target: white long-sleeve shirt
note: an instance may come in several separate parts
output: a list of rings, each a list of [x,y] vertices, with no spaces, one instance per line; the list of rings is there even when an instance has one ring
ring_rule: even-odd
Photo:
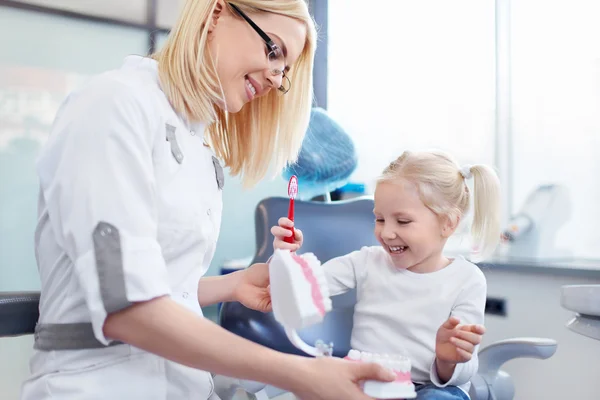
[[[435,366],[435,342],[437,330],[451,315],[459,318],[462,324],[483,324],[485,303],[487,293],[485,276],[478,267],[462,258],[455,258],[450,265],[436,272],[421,274],[395,268],[385,250],[378,246],[364,248],[326,262],[323,266],[332,296],[357,288],[357,301],[354,312],[354,323],[351,338],[351,346],[355,349],[374,353],[403,354],[410,358],[412,365],[411,375],[415,383],[433,383],[441,387],[449,385],[458,386],[468,394],[471,379],[479,367],[476,351],[469,362],[458,364],[451,379],[443,385],[438,377]]]

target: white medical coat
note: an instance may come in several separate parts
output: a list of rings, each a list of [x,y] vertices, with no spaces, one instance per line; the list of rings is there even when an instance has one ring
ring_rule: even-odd
[[[102,327],[108,314],[124,308],[133,303],[167,295],[196,314],[202,315],[197,296],[198,281],[207,270],[214,254],[221,221],[223,176],[221,166],[203,140],[205,125],[189,124],[173,110],[159,84],[156,61],[131,55],[121,68],[95,77],[80,90],[70,95],[61,107],[37,165],[40,180],[39,221],[35,237],[35,246],[42,286],[36,349],[31,362],[31,377],[23,386],[22,400],[46,400],[134,399],[153,400],[209,399],[214,389],[209,373],[179,365],[126,344],[115,344],[103,335]],[[72,349],[80,345],[86,349]]]

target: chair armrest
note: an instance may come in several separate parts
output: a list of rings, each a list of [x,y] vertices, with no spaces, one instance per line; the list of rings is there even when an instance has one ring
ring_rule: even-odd
[[[0,337],[9,336],[16,336],[29,334],[33,334],[39,317],[39,306],[40,292],[0,292]]]
[[[514,399],[515,388],[511,378],[506,372],[500,370],[503,364],[510,360],[517,358],[531,358],[546,359],[552,356],[555,352],[557,348],[557,344],[556,340],[541,338],[514,338],[496,342],[488,346],[479,352],[479,367],[478,372],[471,380],[471,387],[469,393],[472,400],[510,400]]]
[[[502,365],[508,361],[517,358],[529,358],[546,359],[552,356],[556,352],[557,344],[555,340],[543,338],[514,338],[496,342],[488,346],[479,352],[479,367],[478,374],[484,377],[488,383],[492,383]]]

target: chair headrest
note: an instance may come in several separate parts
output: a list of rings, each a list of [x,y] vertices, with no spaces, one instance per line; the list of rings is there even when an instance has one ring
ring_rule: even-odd
[[[325,262],[332,258],[358,250],[363,246],[378,245],[373,233],[374,224],[373,209],[374,205],[372,197],[362,197],[348,200],[325,203],[323,202],[295,200],[295,226],[303,232],[304,242],[300,253],[311,252],[315,254],[321,262]],[[270,232],[271,227],[277,224],[280,217],[287,216],[289,199],[281,197],[271,197],[263,200],[258,204],[255,213],[256,245],[257,250],[253,262],[265,262],[273,253],[273,237]]]

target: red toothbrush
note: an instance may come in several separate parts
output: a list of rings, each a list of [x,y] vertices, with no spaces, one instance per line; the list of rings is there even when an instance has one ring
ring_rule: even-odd
[[[296,176],[292,175],[289,181],[288,186],[288,195],[290,199],[289,204],[288,213],[288,217],[293,223],[294,219],[294,201],[297,195],[298,191],[298,181]],[[287,243],[293,244],[295,241],[295,232],[293,226],[291,229],[292,235],[283,239]]]

